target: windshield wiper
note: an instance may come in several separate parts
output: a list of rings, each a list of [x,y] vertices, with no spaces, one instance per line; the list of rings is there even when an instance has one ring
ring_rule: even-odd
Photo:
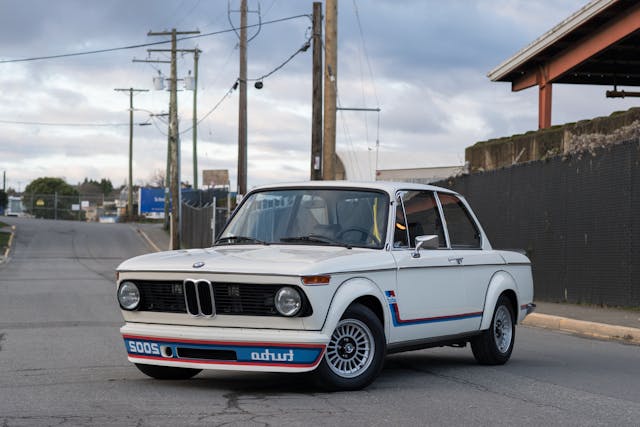
[[[351,250],[351,245],[330,238],[322,235],[310,234],[306,236],[286,237],[281,237],[280,240],[282,242],[307,242],[320,243],[343,246]]]
[[[250,237],[244,236],[228,236],[217,239],[214,244],[218,244],[222,242],[226,242],[230,244],[235,243],[237,244],[243,242],[260,244],[264,245],[268,245],[268,243],[258,239]]]

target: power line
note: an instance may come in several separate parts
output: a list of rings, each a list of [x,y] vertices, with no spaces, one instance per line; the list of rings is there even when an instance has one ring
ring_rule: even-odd
[[[311,42],[311,38],[308,38],[303,45],[299,48],[289,57],[283,62],[271,71],[257,78],[247,78],[246,81],[261,81],[270,76],[281,69],[292,60],[300,53],[305,52],[309,49]]]
[[[25,121],[1,120],[0,121],[1,124],[8,124],[29,125],[48,126],[71,127],[110,127],[129,126],[129,123],[61,123],[47,122]],[[148,123],[142,122],[140,123],[133,123],[136,125],[144,125]]]
[[[296,56],[300,53],[305,51],[309,48],[310,44],[310,39],[307,39],[303,45],[291,55],[283,62],[274,68],[274,69],[258,78],[247,78],[246,81],[261,81],[269,77],[281,69],[287,64]],[[237,88],[237,84],[239,80],[238,78],[233,86],[224,94],[221,98],[204,116],[199,119],[197,123],[198,125],[210,115],[221,105],[224,100],[228,98],[231,93]],[[180,132],[181,135],[193,129],[193,126]]]
[[[221,105],[224,100],[228,98],[231,93],[236,89],[236,85],[234,82],[234,84],[219,100],[212,108],[197,121],[197,125],[198,125],[203,121],[217,109]],[[188,128],[181,132],[180,133],[181,135],[193,129],[193,125],[192,127]]]
[[[363,29],[361,22],[356,0],[353,0],[353,4],[355,11],[356,20],[358,25],[363,50],[367,64],[372,84],[374,91],[374,96],[376,99],[376,103],[379,108],[379,101],[373,73],[371,64],[369,56]]]
[[[87,51],[53,55],[34,57],[16,59],[0,60],[0,64],[38,61],[90,55],[95,54],[105,53],[123,50],[128,50],[171,43],[171,40],[165,40],[163,41],[153,42],[131,45]],[[311,19],[310,15],[306,14],[297,15],[263,22],[259,24],[246,25],[245,28],[251,28],[260,25],[268,25],[287,21],[304,17]],[[189,36],[177,39],[177,41],[187,40],[223,34],[235,31],[237,29],[231,29],[221,30],[197,35],[193,36]]]

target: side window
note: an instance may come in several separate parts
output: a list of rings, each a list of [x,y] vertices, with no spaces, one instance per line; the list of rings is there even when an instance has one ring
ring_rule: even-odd
[[[470,214],[462,202],[455,196],[449,194],[437,193],[442,206],[444,216],[446,220],[450,240],[452,248],[465,249],[475,249],[480,248],[481,244],[480,239],[480,234],[478,229]]]
[[[423,235],[438,235],[439,239],[439,247],[446,248],[446,242],[442,223],[435,198],[433,193],[428,191],[405,191],[400,193],[405,214],[406,221],[405,225],[409,235],[409,247],[415,247],[415,237]]]

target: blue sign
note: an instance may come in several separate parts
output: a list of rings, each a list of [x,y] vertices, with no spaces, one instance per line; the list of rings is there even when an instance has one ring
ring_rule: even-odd
[[[158,189],[154,188],[139,188],[139,214],[152,213],[164,213],[165,193],[165,188]]]

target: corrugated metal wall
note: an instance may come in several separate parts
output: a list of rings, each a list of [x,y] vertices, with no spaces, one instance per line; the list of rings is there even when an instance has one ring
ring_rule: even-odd
[[[533,263],[536,299],[622,306],[640,306],[640,143],[636,140],[565,158],[557,157],[544,161],[537,161],[508,168],[454,178],[436,184],[462,193],[470,202],[495,248],[516,248],[526,250]]]

